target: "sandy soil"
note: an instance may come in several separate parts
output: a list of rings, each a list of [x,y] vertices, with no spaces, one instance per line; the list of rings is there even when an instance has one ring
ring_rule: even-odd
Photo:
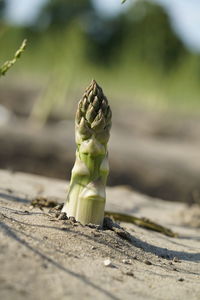
[[[0,170],[0,264],[1,268],[0,277],[0,298],[5,300],[42,299],[136,299],[182,299],[199,299],[200,291],[200,229],[195,227],[190,221],[194,217],[190,214],[191,210],[184,203],[169,202],[151,198],[134,192],[124,187],[107,188],[107,209],[147,217],[168,227],[179,233],[179,238],[170,238],[158,233],[146,230],[133,225],[121,224],[131,235],[131,240],[126,240],[110,230],[100,230],[96,228],[85,227],[67,220],[59,220],[48,213],[49,208],[31,207],[31,201],[37,197],[45,197],[50,200],[61,202],[65,201],[67,185],[65,181],[51,179],[20,173],[12,173]],[[110,266],[105,266],[104,261],[110,259]],[[187,226],[183,225],[186,221],[188,211]],[[197,216],[198,207],[194,211]]]

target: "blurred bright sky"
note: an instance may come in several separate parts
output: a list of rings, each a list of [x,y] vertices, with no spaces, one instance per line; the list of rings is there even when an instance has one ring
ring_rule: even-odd
[[[200,0],[154,0],[155,2],[162,3],[167,10],[171,19],[173,27],[177,33],[182,39],[185,43],[191,49],[195,51],[200,51]],[[8,8],[7,15],[12,22],[16,24],[28,24],[32,22],[36,16],[42,5],[46,0],[7,0],[8,4]],[[98,9],[101,14],[108,15],[115,15],[128,7],[135,0],[129,0],[124,4],[122,5],[120,0],[93,0],[93,2]]]

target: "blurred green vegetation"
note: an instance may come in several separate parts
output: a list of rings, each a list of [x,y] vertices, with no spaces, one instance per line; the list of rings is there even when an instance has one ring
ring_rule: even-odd
[[[9,60],[3,63],[0,67],[0,77],[5,75],[8,71],[16,62],[21,56],[21,55],[24,51],[26,47],[26,40],[24,40],[19,48],[15,53],[12,59]]]
[[[53,110],[62,110],[66,105],[70,109],[72,100],[94,77],[103,86],[109,98],[155,109],[174,109],[195,111],[200,105],[199,96],[200,88],[199,84],[200,74],[200,55],[189,52],[182,42],[172,30],[168,16],[162,7],[147,1],[139,1],[130,7],[127,12],[114,17],[109,18],[98,14],[90,0],[80,0],[76,2],[60,0],[46,2],[35,23],[27,27],[14,27],[1,21],[0,26],[0,58],[2,62],[9,57],[24,38],[28,39],[29,46],[20,63],[16,65],[10,78],[10,84],[15,81],[40,87],[41,92],[33,109],[32,115],[45,121]],[[4,5],[0,6],[0,18],[3,14]]]

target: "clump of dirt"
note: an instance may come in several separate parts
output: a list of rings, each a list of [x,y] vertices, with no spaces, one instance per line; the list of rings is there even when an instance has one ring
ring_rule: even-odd
[[[57,200],[41,196],[39,196],[37,197],[33,199],[32,198],[31,205],[34,207],[39,207],[41,209],[45,207],[47,208],[52,207],[54,207],[58,205],[58,204]]]
[[[110,230],[114,232],[119,236],[122,238],[127,240],[131,242],[131,236],[128,232],[112,219],[109,217],[105,217],[103,222],[103,226],[101,226],[93,224],[86,224],[87,227],[99,230]],[[64,203],[60,204],[57,203],[57,206],[55,202],[54,204],[55,204],[53,208],[49,210],[49,214],[50,214],[59,220],[66,220],[71,223],[77,224],[78,223],[81,225],[80,223],[76,221],[74,217],[68,217],[66,213],[64,212],[62,212],[62,210]],[[43,207],[46,207],[47,199],[44,200],[46,200]],[[39,202],[41,206],[44,203]],[[33,203],[33,202],[34,201],[30,202]]]

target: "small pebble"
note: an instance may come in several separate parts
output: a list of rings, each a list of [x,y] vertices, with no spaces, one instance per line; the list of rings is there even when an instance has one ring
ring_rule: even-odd
[[[96,250],[97,249],[94,245],[93,247],[92,245],[91,250]]]
[[[144,263],[147,265],[152,265],[152,264],[149,260],[145,260]]]
[[[178,281],[183,282],[184,280],[184,278],[179,278]]]
[[[132,263],[131,259],[124,259],[123,258],[122,263],[126,264],[130,264],[128,265],[132,264]]]
[[[104,266],[107,267],[115,267],[111,261],[110,259],[106,259],[105,261],[104,259]]]

